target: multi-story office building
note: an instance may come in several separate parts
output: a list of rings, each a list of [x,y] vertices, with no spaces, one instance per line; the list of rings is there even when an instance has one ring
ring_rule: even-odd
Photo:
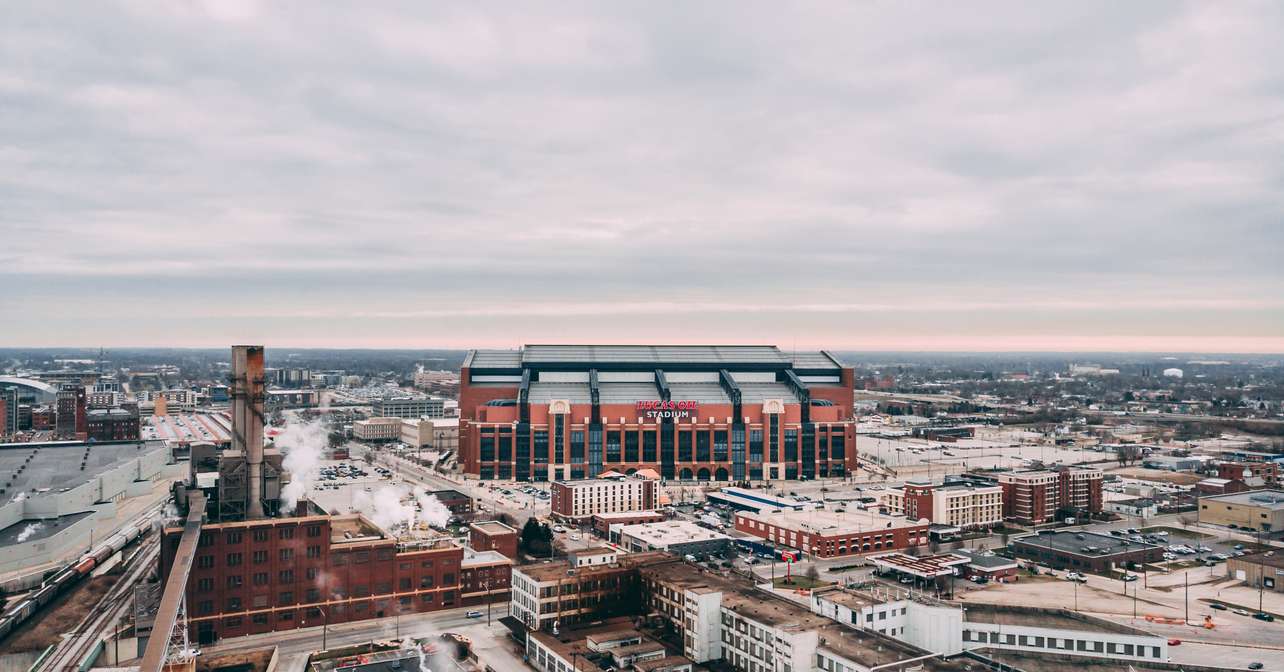
[[[563,626],[601,618],[605,613],[625,613],[636,608],[639,578],[638,569],[649,564],[672,561],[674,557],[662,552],[623,554],[609,548],[593,548],[569,553],[569,560],[517,567],[512,570],[510,614],[531,629],[549,629],[556,623]]]
[[[396,539],[358,515],[258,519],[203,526],[187,585],[186,599],[192,635],[203,643],[226,637],[361,620],[371,618],[443,609],[505,598],[511,561],[493,552],[471,553],[445,539],[410,542]],[[172,568],[183,529],[167,528],[162,539],[160,563],[162,577]]]
[[[90,409],[101,409],[118,407],[125,401],[125,395],[118,391],[113,390],[107,391],[100,391],[96,390],[87,394],[87,404]]]
[[[10,437],[17,433],[19,425],[18,420],[18,414],[19,406],[17,389],[13,387],[0,387],[0,437]]]
[[[856,469],[852,370],[827,352],[786,353],[773,346],[570,346],[532,345],[516,351],[472,350],[461,367],[461,455],[464,472],[486,479],[548,480],[593,478],[608,470],[624,473],[651,467],[667,480],[731,481],[842,477]]]
[[[375,417],[370,419],[355,421],[352,426],[353,436],[358,439],[368,441],[392,441],[397,440],[401,437],[402,419],[393,417]]]
[[[85,387],[79,384],[64,384],[58,389],[56,404],[57,411],[55,432],[61,438],[87,438],[87,401]]]
[[[925,521],[889,516],[858,509],[852,509],[842,512],[819,510],[803,512],[789,511],[756,513],[740,512],[735,515],[735,529],[820,558],[900,550],[927,543],[929,524]]]
[[[551,486],[551,512],[554,517],[564,521],[582,522],[596,514],[650,510],[659,505],[659,481],[637,477],[617,476],[580,481],[555,481]]]
[[[1103,509],[1102,482],[1103,474],[1099,469],[1076,467],[1060,467],[1054,470],[1042,470],[1000,473],[997,478],[1003,492],[1003,512],[1005,517],[1026,524],[1040,524],[1053,520],[1059,509],[1085,513],[1100,513]]]
[[[954,484],[936,485],[925,482],[910,481],[901,488],[894,488],[884,491],[880,497],[880,505],[887,508],[889,513],[915,520],[926,518],[933,524],[953,526],[963,529],[987,528],[1001,523],[1003,519],[1003,488],[997,485]]]
[[[382,417],[413,418],[445,418],[445,399],[433,397],[407,396],[392,396],[373,400],[372,405],[374,415]]]
[[[123,408],[112,408],[108,409],[95,409],[87,411],[87,432],[88,438],[98,441],[121,441],[138,440],[140,436],[140,419],[136,411]]]

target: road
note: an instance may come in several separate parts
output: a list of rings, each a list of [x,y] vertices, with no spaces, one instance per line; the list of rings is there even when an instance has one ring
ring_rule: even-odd
[[[216,654],[247,652],[277,645],[280,658],[278,670],[282,672],[298,672],[305,669],[306,660],[311,653],[327,648],[408,637],[413,638],[434,637],[446,632],[463,634],[472,640],[474,649],[483,665],[490,664],[497,669],[523,669],[520,658],[515,656],[507,642],[507,629],[499,625],[498,619],[508,613],[507,601],[493,604],[491,625],[487,625],[486,618],[469,618],[465,615],[471,610],[485,611],[484,607],[470,607],[378,619],[370,619],[331,626],[311,627],[252,635],[224,640],[217,644],[204,647],[202,656],[208,658]]]

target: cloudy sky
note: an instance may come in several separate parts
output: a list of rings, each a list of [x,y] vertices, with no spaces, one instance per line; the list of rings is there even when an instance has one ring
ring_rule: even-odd
[[[514,346],[526,342],[770,342],[786,346],[876,350],[1147,350],[1284,352],[1284,4],[1276,2],[930,3],[336,3],[173,0],[169,2],[14,3],[0,22],[0,345],[228,345],[389,347]]]

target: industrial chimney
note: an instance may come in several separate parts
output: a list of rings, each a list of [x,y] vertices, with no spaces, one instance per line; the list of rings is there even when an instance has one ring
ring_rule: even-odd
[[[232,370],[231,393],[233,401],[232,414],[233,449],[241,452],[246,462],[248,475],[246,510],[246,519],[264,518],[263,499],[263,487],[264,374],[264,346],[232,346]]]

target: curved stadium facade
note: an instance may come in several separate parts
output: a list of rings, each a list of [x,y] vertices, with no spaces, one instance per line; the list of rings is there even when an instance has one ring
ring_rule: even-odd
[[[471,350],[461,368],[460,413],[460,459],[466,473],[482,479],[545,480],[593,478],[608,470],[624,474],[650,468],[667,480],[735,481],[843,477],[856,469],[855,422],[853,416],[853,370],[828,352],[787,353],[774,346],[642,346],[530,345],[518,350]]]

